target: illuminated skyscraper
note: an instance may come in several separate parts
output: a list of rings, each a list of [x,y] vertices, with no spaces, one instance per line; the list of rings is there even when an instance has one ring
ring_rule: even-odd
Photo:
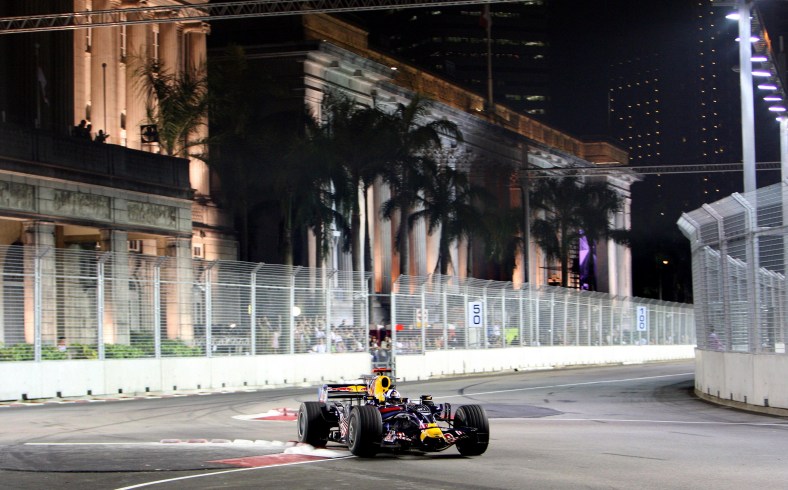
[[[446,7],[440,6],[378,14],[366,14],[364,18],[371,29],[370,42],[425,69],[455,81],[480,94],[488,95],[487,54],[488,50],[486,20],[482,18],[483,5],[467,5],[458,7]],[[548,9],[544,0],[526,0],[522,2],[490,5],[490,57],[492,69],[492,89],[494,100],[523,113],[538,116],[548,114],[551,98],[549,68],[550,45]]]

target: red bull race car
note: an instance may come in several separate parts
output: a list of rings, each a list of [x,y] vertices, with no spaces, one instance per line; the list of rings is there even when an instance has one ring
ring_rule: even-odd
[[[298,441],[317,447],[324,447],[329,441],[347,445],[352,454],[361,457],[373,457],[380,451],[401,452],[439,452],[455,445],[461,455],[470,456],[481,455],[487,450],[489,439],[489,422],[483,406],[473,404],[460,406],[453,414],[449,403],[435,404],[430,395],[423,395],[416,401],[401,397],[389,376],[390,370],[381,369],[362,377],[360,383],[326,384],[319,389],[319,401],[309,401],[301,404],[297,419]]]

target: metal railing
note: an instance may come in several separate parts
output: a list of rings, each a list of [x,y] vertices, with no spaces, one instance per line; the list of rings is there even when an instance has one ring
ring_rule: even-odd
[[[0,254],[0,360],[101,359],[150,357],[285,354],[316,352],[368,352],[368,275],[334,270],[239,262],[151,256],[133,253],[115,253],[90,250],[3,246]]]
[[[291,354],[318,352],[370,352],[368,274],[332,270],[230,261],[215,261],[90,250],[7,246],[0,247],[0,360],[99,359]],[[515,346],[591,346],[695,343],[693,307],[688,305],[553,287],[516,287],[511,283],[433,275],[426,277],[400,276],[391,295],[391,326],[378,334],[371,353],[373,363],[388,365],[392,346],[397,354],[422,353],[427,350],[504,348]]]
[[[735,194],[691,212],[683,214],[678,223],[682,232],[691,241],[694,294],[700,348],[710,350],[758,353],[784,353],[788,329],[786,322],[786,293],[785,280],[788,240],[788,185],[784,182],[745,194]]]
[[[392,295],[392,341],[396,355],[419,354],[432,350],[455,349],[484,349],[531,346],[583,346],[695,344],[694,311],[691,305],[648,299],[612,296],[608,294],[548,286],[535,288],[525,283],[517,289],[512,282],[487,281],[434,274],[426,277],[402,276],[396,281]]]

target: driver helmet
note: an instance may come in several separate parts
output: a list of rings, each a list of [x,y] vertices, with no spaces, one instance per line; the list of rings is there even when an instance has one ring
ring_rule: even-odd
[[[401,399],[400,395],[398,391],[394,389],[389,389],[385,394],[386,400],[387,402],[392,403],[400,403]]]

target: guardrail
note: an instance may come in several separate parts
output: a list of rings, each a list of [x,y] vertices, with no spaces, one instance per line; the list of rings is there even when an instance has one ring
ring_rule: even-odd
[[[744,194],[735,194],[691,212],[683,214],[678,223],[681,230],[690,241],[692,252],[694,295],[697,313],[699,337],[698,347],[707,350],[735,352],[786,354],[785,344],[788,337],[788,325],[784,320],[787,312],[785,273],[788,260],[788,186],[785,182]]]
[[[342,271],[229,261],[212,261],[88,250],[6,246],[0,248],[0,360],[21,361],[219,356],[324,352],[368,352],[367,275]]]

